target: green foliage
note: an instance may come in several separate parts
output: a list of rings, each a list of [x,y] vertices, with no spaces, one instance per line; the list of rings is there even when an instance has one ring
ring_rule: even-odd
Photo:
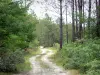
[[[90,21],[90,28],[89,30],[87,25],[85,28],[86,28],[85,32],[85,36],[83,37],[89,38],[93,38],[93,39],[97,37],[97,33],[96,35],[97,31],[97,29],[96,25],[97,27],[96,22],[96,18],[92,17],[91,17],[89,21]],[[88,20],[87,18],[86,23]]]
[[[36,31],[37,37],[39,41],[40,45],[44,46],[45,47],[52,47],[55,43],[59,43],[59,34],[60,28],[59,30],[59,25],[54,23],[49,19],[47,18],[43,18],[45,19],[40,20],[38,24],[36,26]],[[63,39],[65,42],[66,38],[66,25],[63,25]],[[71,38],[72,34],[71,35],[72,31],[72,28],[70,24],[67,26],[69,27],[68,32],[69,30],[69,35],[68,36],[70,42]]]
[[[99,69],[100,71],[100,40],[85,40],[87,41],[82,44],[78,43],[64,44],[64,45],[61,51],[57,51],[59,52],[55,55],[55,58],[58,58],[54,60],[56,60],[56,62],[60,62],[60,66],[61,65],[66,69],[81,69],[79,70],[83,73],[86,73],[88,75],[98,75],[100,74]]]
[[[39,22],[40,23],[36,25],[36,34],[37,32],[38,39],[40,43],[40,45],[42,45],[46,47],[48,47],[53,46],[53,45],[56,41],[57,43],[59,39],[58,35],[59,37],[59,26],[53,23],[51,22],[53,21],[46,19],[42,19],[44,20],[40,20]]]
[[[68,24],[68,41],[71,42],[72,38],[72,25],[70,24]],[[63,25],[63,39],[64,41],[62,42],[67,42],[67,38],[66,40],[67,37],[66,33],[67,35],[66,31],[67,27],[66,29],[66,25]]]
[[[57,49],[58,51],[59,49],[60,48],[58,43],[54,43],[53,47]]]
[[[26,8],[22,7],[19,6],[21,5],[17,2],[15,2],[11,0],[1,0],[0,3],[0,71],[16,71],[17,69],[16,70],[16,65],[24,62],[24,57],[23,50],[29,47],[30,43],[35,40],[36,36],[35,31],[35,26],[38,22],[38,21],[35,16],[29,15],[27,12]]]
[[[39,46],[39,42],[36,38],[34,41],[30,42],[29,47],[30,48],[34,48]]]
[[[0,75],[14,75],[12,73],[8,73],[0,72]]]
[[[3,72],[7,71],[5,72],[9,71],[8,72],[12,71],[16,71],[16,64],[18,64],[24,62],[23,55],[21,51],[17,50],[14,52],[10,53],[3,57],[0,57],[0,71],[5,71]]]
[[[24,55],[25,62],[18,64],[16,66],[18,72],[27,72],[31,70],[32,69],[30,61],[29,62],[30,57],[34,56],[35,55],[40,54],[40,52],[39,48],[35,48],[37,49],[29,49],[26,51],[24,53],[25,57]]]

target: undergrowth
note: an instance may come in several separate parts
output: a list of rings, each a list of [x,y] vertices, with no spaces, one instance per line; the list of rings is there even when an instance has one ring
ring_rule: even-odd
[[[25,52],[25,57],[24,55],[25,62],[17,65],[18,72],[22,72],[31,70],[31,63],[29,62],[29,58],[36,55],[40,53],[40,52],[39,48],[35,50],[31,49],[30,49]]]
[[[16,72],[15,73],[26,72],[30,71],[31,69],[31,63],[29,62],[29,58],[36,55],[40,53],[40,52],[39,48],[35,49],[28,49],[28,50],[24,52],[24,62],[16,65]],[[0,75],[12,75],[13,73],[11,72],[0,72]]]
[[[65,68],[66,69],[73,69],[80,70],[80,73],[87,75],[100,75],[100,39],[96,40],[92,39],[94,40],[91,39],[90,40],[86,40],[82,43],[77,42],[68,44],[66,43],[64,44],[62,50],[60,50],[52,57],[57,64]]]

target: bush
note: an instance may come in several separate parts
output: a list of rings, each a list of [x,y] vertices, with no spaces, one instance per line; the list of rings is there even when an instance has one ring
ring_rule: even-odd
[[[58,43],[54,43],[53,47],[57,49],[58,50],[60,48]]]
[[[24,58],[22,52],[23,51],[16,50],[16,51],[5,56],[0,58],[0,71],[2,71],[6,72],[4,71],[9,72],[16,71],[17,69],[16,68],[16,64],[23,63],[24,62]]]
[[[23,7],[20,7],[20,3],[18,1],[14,0],[15,1],[9,0],[1,0],[0,3],[0,71],[15,71],[16,69],[16,65],[18,65],[20,63],[24,62],[24,59],[22,50],[24,50],[30,47],[29,46],[29,45],[31,41],[35,40],[36,37],[35,26],[38,22],[37,18],[35,17],[37,16],[32,16],[32,15],[27,13],[27,8],[22,6]]]
[[[86,73],[87,75],[91,75],[93,74],[90,74],[94,72],[95,74],[92,75],[97,75],[96,73],[100,73],[97,71],[100,70],[100,40],[95,40],[89,39],[91,40],[85,40],[87,41],[82,43],[84,44],[74,43],[68,44],[64,44],[64,45],[61,51],[58,52],[55,56],[55,60],[56,60],[61,63],[64,68],[67,69],[81,69],[79,70],[83,73]]]
[[[85,75],[100,75],[100,70],[91,70],[86,72],[88,73]]]
[[[36,38],[34,41],[30,42],[29,47],[30,48],[37,48],[39,46],[39,42]]]

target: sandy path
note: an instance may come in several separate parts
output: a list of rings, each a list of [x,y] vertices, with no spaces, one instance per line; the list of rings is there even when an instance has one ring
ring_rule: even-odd
[[[48,49],[43,48],[39,49],[41,50],[41,54],[39,55],[34,56],[29,59],[30,62],[32,66],[31,65],[32,69],[32,70],[26,73],[20,74],[13,74],[16,75],[67,75],[65,71],[61,68],[59,67],[48,59],[49,56],[53,54],[53,51]],[[37,58],[40,57],[40,56],[42,57],[40,58],[44,65],[46,64],[48,67],[46,68],[41,67],[40,61],[36,61]],[[42,56],[40,55],[44,55]]]
[[[48,57],[52,55],[53,53],[53,51],[48,49],[41,49],[41,51],[45,51],[46,55],[45,55],[40,59],[45,63],[43,64],[48,64],[48,68],[46,69],[50,69],[51,74],[49,75],[66,75],[66,72],[60,67],[59,67],[48,59]],[[46,75],[48,75],[47,73]]]

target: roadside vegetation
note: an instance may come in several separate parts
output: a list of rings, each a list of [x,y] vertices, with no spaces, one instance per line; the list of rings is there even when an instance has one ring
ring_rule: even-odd
[[[26,72],[30,71],[32,67],[31,66],[31,62],[30,64],[29,58],[31,58],[31,57],[36,55],[39,54],[40,54],[40,52],[39,48],[35,48],[37,49],[29,49],[27,50],[29,51],[25,52],[24,56],[25,54],[24,58],[25,62],[23,63],[19,63],[21,64],[16,65],[18,70],[18,72]]]
[[[4,75],[5,75],[6,73],[7,71],[7,74],[8,75],[10,71],[11,73],[15,72],[26,71],[31,69],[30,66],[30,64],[28,60],[32,55],[37,54],[38,46],[38,41],[36,40],[35,27],[38,22],[37,18],[35,17],[37,16],[32,16],[32,14],[28,14],[27,11],[29,9],[24,6],[20,6],[20,1],[5,0],[1,0],[0,3],[0,72],[2,72],[0,75],[3,75],[3,73],[4,71],[5,73]]]
[[[82,43],[80,42],[68,43],[70,44],[65,43],[63,46],[62,50],[60,50],[51,58],[55,61],[53,62],[56,62],[58,66],[59,65],[63,67],[67,70],[71,70],[74,69],[80,71],[80,73],[84,74],[85,75],[99,75],[100,73],[100,69],[99,71],[100,67],[100,39],[89,39],[91,40],[86,40]]]

